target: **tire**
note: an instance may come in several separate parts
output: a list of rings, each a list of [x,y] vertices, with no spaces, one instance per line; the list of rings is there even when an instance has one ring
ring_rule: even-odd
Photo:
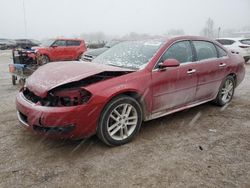
[[[16,85],[16,83],[17,77],[14,75],[12,75],[12,85]]]
[[[20,78],[19,81],[19,85],[21,85],[23,87],[25,84],[26,79],[24,78]]]
[[[110,146],[117,146],[125,144],[131,141],[140,129],[142,121],[142,110],[140,105],[134,98],[124,95],[116,97],[109,102],[105,107],[100,117],[99,123],[97,129],[97,136],[106,144]]]
[[[233,97],[235,88],[235,80],[233,76],[227,76],[223,81],[221,84],[219,91],[216,98],[214,102],[218,105],[221,106],[223,106],[231,101]]]
[[[49,63],[50,61],[49,57],[46,55],[41,55],[40,60],[39,58],[40,62],[39,64],[42,65]]]
[[[249,63],[248,62],[250,59],[250,57],[244,57],[245,63]]]

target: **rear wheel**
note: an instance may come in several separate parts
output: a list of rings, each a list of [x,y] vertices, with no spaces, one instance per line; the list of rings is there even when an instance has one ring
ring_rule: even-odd
[[[106,106],[100,118],[99,124],[97,130],[97,135],[102,141],[108,145],[115,146],[122,145],[127,143],[133,139],[133,138],[139,130],[142,122],[142,110],[139,103],[135,99],[131,97],[122,95],[122,96],[117,97],[110,101]]]
[[[77,58],[76,60],[79,61],[81,60],[83,54],[80,54]]]
[[[244,57],[245,63],[249,63],[248,62],[250,59],[250,57],[248,56],[246,57]]]
[[[215,103],[219,105],[219,106],[223,106],[231,101],[233,97],[235,86],[235,80],[233,76],[227,76],[225,80],[223,81],[221,85],[217,96],[215,100]]]

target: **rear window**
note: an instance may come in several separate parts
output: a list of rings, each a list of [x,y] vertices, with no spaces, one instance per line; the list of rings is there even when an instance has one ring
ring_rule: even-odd
[[[81,42],[79,41],[69,41],[71,40],[67,41],[67,46],[79,46]]]
[[[216,41],[223,45],[232,45],[235,41],[234,40],[224,39],[217,39]]]
[[[217,58],[217,52],[215,47],[213,43],[206,41],[193,41],[194,46],[197,54],[197,59],[198,61],[206,59]]]
[[[241,43],[244,44],[250,45],[250,39],[243,39],[245,40],[240,40]]]

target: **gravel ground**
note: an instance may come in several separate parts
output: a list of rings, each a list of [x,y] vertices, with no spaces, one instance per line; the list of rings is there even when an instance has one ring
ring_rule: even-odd
[[[111,148],[100,142],[96,136],[80,141],[59,141],[46,139],[36,136],[22,128],[17,121],[14,100],[20,86],[12,86],[10,76],[8,72],[8,63],[11,62],[10,51],[0,51],[0,135],[0,187],[158,187],[250,187],[250,68],[250,64],[246,65],[246,77],[244,81],[237,89],[233,100],[227,107],[221,108],[210,104],[206,104],[155,120],[144,123],[138,136],[130,143],[123,146]]]

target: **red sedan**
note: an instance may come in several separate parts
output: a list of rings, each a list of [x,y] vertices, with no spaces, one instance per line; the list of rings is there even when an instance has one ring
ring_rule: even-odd
[[[92,63],[84,62],[48,64],[40,68],[28,78],[26,85],[17,95],[16,103],[18,118],[22,124],[37,133],[62,138],[75,138],[88,137],[96,133],[103,142],[109,145],[120,145],[129,142],[138,132],[143,121],[147,121],[156,118],[211,101],[221,106],[231,101],[235,89],[242,81],[245,74],[244,59],[238,55],[231,53],[218,43],[206,38],[186,36],[166,39],[154,39],[139,41],[128,41],[120,43],[99,56]]]

